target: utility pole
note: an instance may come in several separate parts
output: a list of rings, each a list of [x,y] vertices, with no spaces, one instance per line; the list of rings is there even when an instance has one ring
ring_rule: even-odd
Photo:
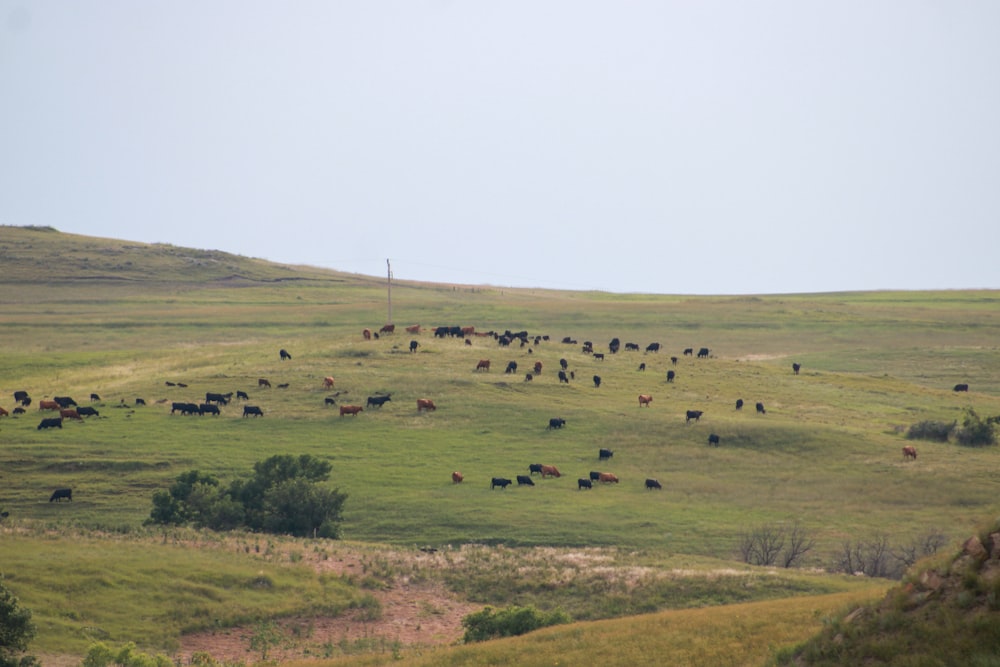
[[[392,310],[391,291],[391,286],[392,274],[391,267],[388,257],[387,260],[387,282],[388,304],[388,317],[387,324],[393,324]]]

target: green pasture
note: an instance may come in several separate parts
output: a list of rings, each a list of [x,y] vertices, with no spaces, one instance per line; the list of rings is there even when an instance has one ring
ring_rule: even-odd
[[[397,282],[391,292],[396,333],[365,342],[361,329],[377,330],[388,319],[385,281],[306,267],[286,267],[212,251],[74,237],[50,231],[0,228],[0,406],[12,411],[14,390],[27,390],[35,401],[24,415],[0,417],[0,509],[10,512],[6,524],[57,531],[137,532],[150,510],[152,493],[194,468],[228,482],[274,454],[312,454],[332,463],[331,485],[346,493],[344,539],[404,545],[608,546],[731,560],[742,532],[760,525],[802,525],[817,542],[802,565],[825,568],[846,542],[882,533],[901,544],[938,529],[957,542],[998,509],[998,447],[965,448],[952,443],[916,442],[918,460],[902,461],[905,428],[921,420],[960,421],[969,407],[984,417],[1000,414],[1000,293],[988,291],[857,293],[731,297],[586,293]],[[101,416],[40,431],[38,401],[58,394],[97,408]],[[475,326],[478,331],[526,330],[550,340],[502,349],[492,337],[434,338],[437,325]],[[251,400],[225,406],[220,417],[170,415],[173,401],[202,402],[206,392],[247,391]],[[491,477],[527,474],[529,463],[556,464],[563,477],[535,481],[535,487],[490,490]],[[386,406],[343,417],[323,400],[360,404],[379,391],[393,394]],[[593,471],[613,471],[622,481],[580,492],[575,481]],[[640,352],[606,353],[611,337],[639,344]],[[45,554],[45,541],[27,537],[35,546],[17,546],[27,568],[33,548]],[[73,502],[47,502],[56,487],[72,487]],[[576,376],[567,384],[556,379],[560,358]],[[417,414],[418,397],[433,398],[437,411]],[[242,418],[243,403],[261,407],[264,418]],[[707,360],[681,354],[688,347],[712,350]],[[5,543],[0,568],[15,573]],[[664,490],[646,491],[645,478],[658,478]],[[564,429],[547,429],[551,416],[567,419]],[[686,410],[703,410],[701,420],[685,423]],[[654,396],[649,408],[637,405],[639,392]],[[524,378],[536,361],[544,367],[530,382]],[[611,461],[598,461],[599,448],[615,450]],[[580,350],[588,339],[603,362]],[[490,372],[475,371],[479,359],[491,359]],[[402,327],[419,323],[424,331],[410,336]],[[642,352],[654,340],[663,346],[660,353]],[[707,446],[710,433],[720,435],[721,447]],[[960,382],[970,383],[968,394],[951,391]],[[518,373],[503,373],[508,361],[517,361]],[[335,377],[333,391],[322,387],[327,375]],[[450,480],[456,469],[466,477],[460,485]],[[292,353],[291,361],[279,360],[279,347]]]

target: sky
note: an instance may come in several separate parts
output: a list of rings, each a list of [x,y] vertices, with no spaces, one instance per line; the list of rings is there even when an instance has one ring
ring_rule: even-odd
[[[0,225],[47,225],[69,233],[228,252],[383,277],[390,263],[394,278],[460,284],[668,294],[765,294],[895,289],[1000,288],[1000,1],[893,0],[655,1],[255,0],[0,0]]]

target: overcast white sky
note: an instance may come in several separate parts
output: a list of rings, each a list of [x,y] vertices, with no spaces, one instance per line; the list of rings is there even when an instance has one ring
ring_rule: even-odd
[[[324,0],[273,1],[0,0],[0,225],[51,225],[66,232],[216,250],[382,276],[390,259],[395,278],[476,284],[692,294],[742,294],[902,288],[1000,288],[1000,1],[978,1],[568,1]]]

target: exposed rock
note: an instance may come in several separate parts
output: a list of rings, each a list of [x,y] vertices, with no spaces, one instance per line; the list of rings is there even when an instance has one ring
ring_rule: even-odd
[[[966,540],[963,546],[963,553],[970,556],[976,560],[982,560],[989,556],[986,549],[978,537],[974,535]]]

